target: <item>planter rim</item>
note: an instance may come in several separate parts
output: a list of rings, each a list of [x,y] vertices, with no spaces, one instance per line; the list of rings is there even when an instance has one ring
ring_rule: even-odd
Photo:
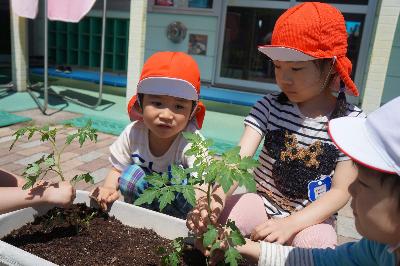
[[[188,231],[185,220],[180,219],[130,204],[120,201],[115,201],[109,209],[109,215],[113,216],[124,224],[133,227],[140,228],[153,229],[159,236],[169,239],[173,239],[179,237],[188,237]],[[46,213],[53,206],[43,205],[35,207],[30,207],[0,215],[0,237],[3,237],[11,232],[12,230],[17,229],[28,223],[33,221],[35,216],[42,215]],[[22,265],[31,266],[42,265],[44,266],[57,265],[30,253],[9,244],[0,240],[0,265]],[[94,200],[89,197],[89,192],[77,189],[75,203],[84,203],[90,207],[98,207]]]

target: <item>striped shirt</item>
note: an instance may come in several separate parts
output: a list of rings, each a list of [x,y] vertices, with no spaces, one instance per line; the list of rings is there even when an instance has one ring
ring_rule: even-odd
[[[322,116],[315,118],[305,117],[300,111],[297,105],[290,102],[278,103],[278,93],[271,93],[264,97],[255,104],[250,113],[245,119],[245,125],[250,126],[264,137],[264,143],[259,158],[260,165],[254,170],[254,175],[257,185],[257,191],[263,198],[267,214],[276,217],[284,217],[307,206],[310,202],[309,184],[313,181],[324,180],[325,176],[333,177],[334,170],[337,162],[349,159],[335,145],[330,138],[327,131],[328,117]],[[365,117],[364,113],[358,108],[351,104],[347,104],[346,116],[358,116]]]

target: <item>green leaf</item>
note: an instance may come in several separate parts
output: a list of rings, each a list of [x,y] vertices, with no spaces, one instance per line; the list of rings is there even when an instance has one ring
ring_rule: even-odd
[[[42,142],[44,142],[50,139],[48,138],[50,137],[48,133],[40,133],[42,134],[41,139]]]
[[[44,161],[45,165],[48,167],[54,166],[55,165],[55,161],[54,154],[50,154]]]
[[[86,136],[81,134],[80,136],[79,134],[79,139],[78,139],[80,146],[81,147],[82,147],[85,141],[86,137]]]
[[[159,198],[159,207],[161,211],[169,204],[171,204],[175,197],[174,193],[170,190],[166,190]]]
[[[40,173],[40,169],[41,171],[40,165],[36,163],[33,163],[29,165],[26,169],[24,173],[28,175],[29,176],[38,176]]]
[[[173,185],[178,185],[182,184],[183,180],[184,180],[187,178],[187,174],[185,170],[181,167],[174,165],[172,165],[171,173],[173,177],[172,176],[171,183]]]
[[[57,128],[55,128],[49,131],[49,137],[54,141],[55,141],[57,130]]]
[[[13,133],[14,138],[15,137],[13,142],[12,143],[9,148],[9,150],[11,150],[15,144],[18,140],[18,139],[22,137],[28,129],[27,127],[23,127],[25,128],[21,128],[17,130],[17,131]]]
[[[196,204],[195,191],[193,187],[187,185],[183,187],[181,191],[184,198],[193,206],[197,205]]]
[[[229,163],[238,163],[240,161],[240,157],[239,153],[240,151],[240,147],[238,146],[235,147],[230,149],[222,154],[223,159],[227,161]]]
[[[233,247],[229,247],[228,250],[225,251],[225,263],[227,263],[231,266],[237,266],[240,259],[242,259],[242,257],[238,251],[234,248]]]
[[[217,178],[218,183],[221,185],[225,193],[227,193],[233,184],[233,180],[231,177],[231,171],[230,171],[227,169],[222,169]]]
[[[239,164],[239,168],[243,170],[251,169],[258,166],[259,164],[257,160],[255,160],[251,157],[245,157],[243,158],[242,158]]]
[[[212,139],[206,139],[204,142],[204,146],[207,147],[207,148],[212,146],[214,142]]]
[[[23,186],[22,189],[25,190],[30,188],[33,187],[33,186],[36,181],[36,178],[35,180],[31,180],[29,178]]]
[[[72,181],[70,182],[75,184],[80,181],[83,180],[87,183],[91,183],[94,184],[94,177],[89,174],[90,173],[87,173],[83,174],[74,176],[71,180]]]
[[[253,176],[249,173],[245,173],[242,178],[242,185],[244,185],[246,187],[247,191],[252,193],[257,191],[256,184],[256,183]]]
[[[201,135],[199,135],[195,133],[184,131],[186,132],[182,132],[183,135],[185,139],[189,141],[190,142],[198,142],[202,140],[200,136]]]
[[[158,194],[158,191],[156,190],[151,189],[153,188],[149,188],[145,190],[134,203],[136,205],[141,205],[145,203],[150,204],[152,203]]]
[[[71,144],[74,138],[75,139],[78,135],[76,133],[74,134],[69,134],[66,139],[65,143],[67,144]]]
[[[170,253],[170,254],[163,257],[162,258],[162,265],[175,266],[181,265],[180,264],[180,254],[179,254],[175,252]]]
[[[166,185],[167,182],[168,184],[168,177],[166,177],[167,173],[164,173],[161,175],[155,172],[152,173],[152,174],[145,177],[145,179],[148,183],[157,188],[160,188]]]
[[[230,241],[234,246],[243,245],[246,243],[245,239],[240,232],[241,231],[235,230],[234,230],[230,232],[229,237]]]
[[[203,246],[206,247],[210,246],[216,241],[218,236],[218,232],[216,228],[212,225],[208,225],[207,228],[208,229],[206,233],[204,233],[203,238]]]

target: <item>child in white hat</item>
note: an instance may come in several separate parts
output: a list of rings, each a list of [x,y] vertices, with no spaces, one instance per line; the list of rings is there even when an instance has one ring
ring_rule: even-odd
[[[258,262],[258,266],[310,266],[314,265],[323,266],[353,265],[386,266],[400,265],[400,132],[400,96],[368,115],[367,119],[354,117],[344,117],[331,120],[329,124],[329,132],[333,140],[343,152],[351,158],[357,171],[357,179],[350,185],[349,190],[352,197],[351,207],[354,213],[356,229],[363,237],[360,241],[347,243],[338,246],[334,249],[315,249],[297,248],[264,241],[257,242],[247,239],[245,245],[238,247],[239,252],[249,261]],[[211,261],[211,265],[220,260],[219,253],[215,253]],[[227,248],[226,243],[222,243],[221,248]]]

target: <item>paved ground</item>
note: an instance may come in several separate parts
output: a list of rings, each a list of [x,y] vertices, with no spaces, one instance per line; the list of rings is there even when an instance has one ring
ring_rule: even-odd
[[[77,189],[85,190],[89,191],[102,183],[110,168],[108,159],[109,153],[109,147],[117,137],[99,132],[97,143],[85,143],[81,149],[78,144],[71,144],[65,151],[62,156],[62,168],[67,179],[76,175],[90,172],[95,178],[95,184],[91,185],[81,182],[77,184]],[[17,143],[11,151],[8,151],[13,139],[12,135],[14,131],[26,124],[18,124],[8,127],[0,128],[0,149],[2,152],[0,155],[0,167],[4,168],[17,174],[21,174],[25,166],[41,157],[44,154],[49,154],[51,151],[51,147],[39,141],[38,136],[34,137],[28,142],[26,138]],[[348,205],[339,212],[337,229],[340,243],[351,241],[359,237],[354,228],[354,218],[350,207]],[[15,114],[31,117],[35,124],[55,124],[59,121],[80,116],[79,114],[62,111],[63,112],[55,112],[49,111],[52,115],[43,115],[38,109],[26,110],[28,111],[15,112]],[[60,142],[64,141],[68,134],[76,130],[73,128],[69,128],[60,130],[58,137]],[[54,175],[47,178],[54,178]],[[59,124],[57,127],[62,128]]]

